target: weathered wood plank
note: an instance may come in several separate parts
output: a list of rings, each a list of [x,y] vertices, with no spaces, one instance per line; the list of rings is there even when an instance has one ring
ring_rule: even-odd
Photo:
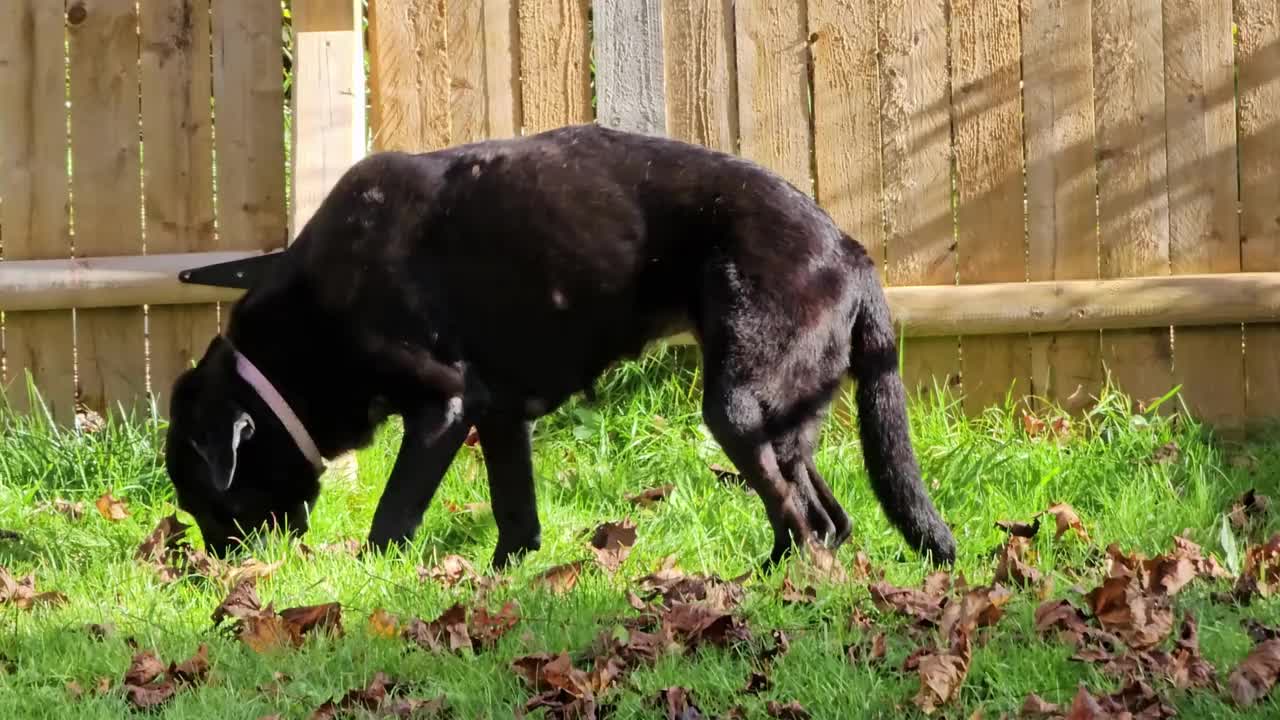
[[[1031,281],[1096,279],[1098,275],[1098,252],[1092,56],[1092,0],[1027,0],[1022,17],[1023,100],[1027,163],[1028,276]],[[1078,413],[1100,392],[1103,382],[1100,335],[1096,332],[1032,336],[1032,395]]]
[[[840,226],[865,248],[883,272],[884,258],[884,211],[882,195],[879,100],[880,85],[878,55],[878,13],[873,3],[851,2],[844,0],[811,0],[809,7],[814,60],[814,147],[817,196],[820,203]]]
[[[293,138],[294,144],[292,181],[291,236],[296,237],[323,199],[354,162],[363,156],[366,142],[364,78],[360,0],[307,0],[295,4],[293,16],[295,39]]]
[[[1237,273],[1241,270],[1237,197],[1237,176],[1234,86],[1234,56],[1231,0],[1202,0],[1195,4],[1164,0],[1164,15],[1168,174],[1171,270],[1174,274],[1205,273]],[[1239,430],[1244,420],[1246,387],[1242,330],[1239,326],[1218,328],[1174,328],[1174,378],[1188,407],[1195,416],[1227,433]]]
[[[371,103],[370,120],[373,126],[373,145],[375,150],[425,151],[445,147],[450,140],[450,84],[447,42],[447,17],[442,3],[425,0],[379,0],[369,5],[370,71]]]
[[[289,241],[285,194],[285,161],[281,43],[282,13],[278,2],[212,2],[214,115],[215,119],[217,247],[222,250],[282,249]]]
[[[486,81],[485,72],[484,7],[480,0],[455,1],[447,3],[447,46],[450,70],[450,145],[481,140],[487,136]]]
[[[626,3],[594,0],[593,33],[595,52],[598,121],[604,126],[654,135],[664,135],[666,130],[662,22],[662,0],[636,0]]]
[[[64,6],[42,0],[11,0],[0,7],[0,222],[4,261],[66,258],[70,253],[68,202],[67,149],[66,118]],[[72,314],[68,311],[6,313],[4,335],[6,397],[13,410],[29,411],[26,381],[29,372],[46,406],[58,423],[69,424],[74,416],[75,387]]]
[[[733,0],[663,0],[664,79],[666,102],[666,131],[669,136],[725,152],[736,152],[738,145],[737,67],[734,44]]]
[[[808,87],[808,33],[804,3],[799,0],[744,0],[735,4],[740,140],[740,154],[773,170],[804,192],[813,195],[812,171],[813,158]]]
[[[139,121],[138,16],[133,0],[78,0],[68,7],[70,64],[73,226],[76,256],[131,255],[142,252]],[[146,368],[143,308],[87,309],[76,313],[76,337],[80,401],[86,406],[104,414],[122,409],[127,413],[143,410],[146,394]]]
[[[1094,0],[1095,97],[1101,239],[1101,275],[1108,278],[1141,275],[1169,274],[1169,227],[1168,196],[1165,190],[1167,169],[1163,58],[1163,35],[1160,0]],[[1163,395],[1172,388],[1172,352],[1168,327],[1143,331],[1103,332],[1103,357],[1112,378],[1123,392],[1140,402]]]
[[[953,0],[952,12],[952,111],[955,136],[957,185],[958,278],[959,284],[1026,281],[1023,197],[1023,139],[1019,84],[1021,53],[1018,0]],[[1006,394],[1026,396],[1031,375],[1029,338],[1015,335],[961,338],[962,368],[966,410],[976,416],[983,408],[1003,403]]]
[[[505,138],[519,136],[522,127],[520,71],[520,50],[518,8],[508,0],[484,0],[484,46],[488,137]]]
[[[1280,80],[1280,3],[1275,0],[1236,0],[1236,16],[1239,29],[1239,144],[1242,256],[1245,271],[1280,271]],[[1275,420],[1280,403],[1280,325],[1248,325],[1246,329],[1247,417],[1250,421]]]
[[[211,32],[208,0],[151,0],[141,5],[140,25],[143,140],[148,151],[143,158],[144,202],[146,253],[210,252],[215,246],[215,217],[213,205],[211,98]],[[216,304],[148,308],[149,385],[159,413],[166,416],[171,387],[179,374],[189,368],[219,329]]]
[[[590,56],[591,46],[588,30],[588,14],[591,0],[518,0],[523,132],[528,135],[566,125],[590,122],[593,117],[590,87]]]
[[[886,279],[892,285],[955,284],[957,267],[951,197],[951,146],[949,81],[947,67],[947,21],[945,0],[906,0],[900,3],[880,3],[881,61],[881,115],[882,171],[886,217]],[[960,380],[958,337],[908,341],[903,349],[903,375],[909,391],[931,391],[935,384],[946,389]]]

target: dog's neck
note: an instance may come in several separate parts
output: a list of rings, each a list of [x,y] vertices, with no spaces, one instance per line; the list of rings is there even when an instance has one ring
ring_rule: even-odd
[[[249,385],[282,425],[293,440],[298,449],[313,467],[319,476],[325,469],[323,458],[306,426],[297,415],[288,402],[265,375],[248,358],[232,345],[231,347],[238,375]]]

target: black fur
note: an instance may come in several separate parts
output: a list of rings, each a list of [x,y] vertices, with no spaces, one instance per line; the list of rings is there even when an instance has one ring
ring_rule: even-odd
[[[704,417],[713,434],[762,499],[775,535],[771,563],[809,537],[839,545],[851,534],[850,520],[813,464],[813,446],[826,410],[846,372],[854,376],[866,464],[884,511],[914,547],[947,564],[955,558],[955,541],[926,494],[912,449],[888,308],[871,260],[809,197],[755,163],[694,145],[587,125],[565,127],[521,139],[486,141],[423,154],[379,153],[357,162],[339,181],[268,276],[233,307],[227,331],[173,387],[166,461],[181,505],[196,518],[207,543],[219,552],[253,528],[283,521],[300,533],[319,492],[318,479],[281,426],[233,369],[231,344],[256,363],[302,418],[326,459],[364,445],[389,413],[404,417],[405,438],[370,528],[374,548],[411,537],[471,423],[478,428],[499,535],[494,565],[541,545],[530,459],[529,421],[552,411],[622,358],[635,357],[651,341],[687,329],[700,341],[705,369]],[[240,442],[233,479],[215,458],[228,456],[235,418],[251,417],[253,434]]]

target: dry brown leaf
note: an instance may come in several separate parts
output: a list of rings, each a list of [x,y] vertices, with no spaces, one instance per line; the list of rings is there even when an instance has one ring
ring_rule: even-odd
[[[81,501],[69,501],[60,498],[56,498],[51,502],[42,502],[35,506],[34,510],[39,511],[52,510],[64,516],[72,521],[77,521],[82,517],[85,510],[85,503]]]
[[[135,560],[148,563],[157,563],[161,561],[166,553],[177,545],[181,540],[190,526],[179,521],[175,513],[164,517],[160,520],[156,527],[139,546],[135,553]]]
[[[1038,516],[1035,516],[1032,523],[1028,523],[1019,521],[1008,521],[1004,520],[995,522],[995,526],[1009,534],[1010,536],[1030,539],[1035,537],[1039,530],[1041,522]]]
[[[234,587],[243,581],[251,578],[258,579],[267,578],[282,565],[282,560],[269,563],[264,563],[254,558],[247,558],[239,566],[228,568],[222,576],[222,581],[226,587]]]
[[[1257,644],[1238,666],[1231,671],[1228,678],[1228,685],[1232,699],[1236,705],[1244,707],[1251,706],[1269,694],[1280,677],[1280,640],[1274,639]]]
[[[666,720],[702,720],[707,717],[694,702],[691,696],[690,691],[682,687],[676,686],[665,688],[659,692],[657,702],[664,710]]]
[[[627,557],[636,541],[637,534],[636,525],[628,520],[618,522],[606,522],[596,528],[590,541],[590,547],[595,555],[597,563],[609,573],[616,572]]]
[[[1173,629],[1173,614],[1166,597],[1149,595],[1141,589],[1134,577],[1112,577],[1105,580],[1102,585],[1085,595],[1091,611],[1104,629],[1116,634],[1135,650],[1149,649],[1160,643]]]
[[[1015,585],[1023,587],[1040,584],[1044,578],[1039,570],[1027,563],[1025,559],[1030,550],[1030,540],[1025,537],[1012,535],[1001,549],[998,564],[994,578],[995,583]]]
[[[1174,686],[1181,690],[1200,688],[1216,687],[1218,683],[1216,668],[1201,656],[1198,638],[1198,623],[1192,612],[1187,612],[1180,627],[1175,646],[1170,658],[1170,666],[1167,671]]]
[[[662,626],[664,631],[691,650],[705,642],[721,647],[750,640],[750,634],[744,621],[730,613],[723,612],[700,603],[684,603],[678,602],[672,604],[662,615]]]
[[[582,570],[583,564],[582,559],[571,562],[554,566],[534,577],[530,582],[530,586],[536,588],[544,588],[557,595],[564,594],[572,590],[576,585]]]
[[[943,638],[954,638],[958,632],[970,637],[979,628],[994,625],[1004,614],[1003,606],[1013,597],[1011,592],[997,584],[990,587],[981,587],[968,591],[957,601],[948,603],[943,610],[940,622],[940,633]]]
[[[417,619],[410,622],[403,631],[404,636],[424,649],[433,652],[456,652],[464,648],[471,649],[473,645],[466,617],[466,609],[458,602],[443,611],[437,619],[427,622]]]
[[[1268,515],[1271,504],[1270,498],[1257,492],[1256,488],[1251,488],[1233,501],[1228,517],[1232,525],[1238,530],[1245,530],[1255,523],[1259,522]]]
[[[812,585],[805,585],[798,589],[788,576],[784,576],[780,594],[781,599],[784,604],[810,604],[816,599],[817,591]]]
[[[519,604],[514,600],[507,600],[497,612],[491,612],[486,608],[482,607],[478,608],[471,614],[470,632],[475,642],[483,648],[489,648],[495,646],[500,638],[510,632],[520,620]]]
[[[625,496],[626,500],[633,505],[639,507],[647,507],[665,500],[674,492],[675,486],[670,484],[660,486],[646,489],[636,494],[629,494]]]
[[[479,576],[471,563],[461,555],[450,554],[441,559],[440,564],[429,569],[419,566],[417,571],[420,580],[425,581],[430,580],[438,583],[447,588],[455,586],[463,582],[473,582],[478,580]]]
[[[865,637],[859,642],[846,646],[846,657],[850,664],[855,665],[864,664],[874,666],[883,664],[887,651],[886,633],[878,632],[868,641]]]
[[[399,629],[399,620],[397,616],[388,612],[382,608],[376,608],[371,614],[368,620],[369,633],[377,637],[388,638],[394,638],[398,635]]]
[[[130,685],[146,685],[164,673],[166,666],[153,651],[147,650],[135,654],[129,666],[124,675],[124,683]]]
[[[126,519],[130,514],[123,500],[116,498],[109,491],[100,496],[94,503],[102,517],[110,521],[120,521]]]
[[[534,691],[540,693],[526,702],[524,709],[530,711],[540,708],[547,710],[547,717],[558,718],[595,718],[597,708],[595,695],[611,680],[606,671],[590,674],[574,667],[567,653],[562,653],[553,657],[541,655],[520,658],[513,662],[513,668],[529,685]]]
[[[0,605],[10,604],[22,610],[30,610],[39,606],[60,606],[69,602],[69,598],[64,594],[58,591],[36,592],[36,582],[33,573],[15,579],[6,567],[0,566]]]
[[[1020,710],[1019,717],[1026,718],[1046,718],[1058,715],[1061,711],[1057,704],[1047,702],[1035,693],[1030,693],[1025,700]]]
[[[206,644],[201,643],[193,656],[179,663],[170,663],[167,672],[169,678],[178,684],[193,685],[202,683],[206,678],[210,669],[208,658],[208,649]]]
[[[260,614],[262,608],[256,592],[256,578],[250,577],[234,586],[219,606],[212,612],[211,619],[215,626],[221,623],[225,618],[230,617],[240,619]]]
[[[943,598],[912,588],[896,587],[882,580],[869,586],[870,595],[874,605],[881,611],[893,610],[903,615],[914,618],[922,625],[935,625],[941,616]]]
[[[661,604],[668,606],[676,602],[702,602],[715,609],[726,610],[739,604],[745,594],[739,582],[723,580],[716,576],[707,576],[695,573],[687,575],[677,567],[675,557],[667,556],[656,571],[635,581],[646,600],[661,598]],[[632,593],[628,601],[638,610],[645,611],[642,599]]]
[[[920,678],[920,688],[912,702],[928,716],[954,698],[965,678],[969,669],[971,652],[968,634],[962,631],[956,634],[947,652],[931,652],[918,656],[918,670]]]
[[[1246,549],[1243,566],[1242,575],[1248,577],[1256,587],[1257,593],[1264,597],[1268,597],[1280,590],[1280,532],[1276,532],[1269,541],[1260,545],[1251,545]]]
[[[278,611],[281,617],[288,626],[300,636],[308,634],[314,630],[327,631],[337,634],[342,634],[341,615],[341,605],[335,602],[321,604],[288,608]]]
[[[1084,542],[1089,542],[1089,536],[1075,510],[1068,503],[1056,503],[1038,515],[1049,514],[1054,516],[1056,524],[1055,540],[1060,539],[1068,530],[1072,530]]]

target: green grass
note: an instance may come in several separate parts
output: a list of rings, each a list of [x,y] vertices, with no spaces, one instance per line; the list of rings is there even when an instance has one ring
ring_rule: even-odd
[[[689,349],[672,349],[615,369],[604,380],[597,403],[577,401],[536,425],[535,462],[545,546],[510,571],[511,583],[491,593],[490,607],[515,597],[523,618],[495,649],[468,656],[433,654],[370,634],[365,620],[375,608],[429,620],[472,591],[420,582],[415,567],[456,552],[483,568],[496,538],[491,515],[449,512],[444,503],[488,502],[479,452],[465,448],[452,468],[413,545],[398,553],[360,559],[320,553],[309,559],[280,537],[261,538],[252,555],[284,564],[258,586],[261,598],[279,608],[333,601],[343,604],[343,636],[309,638],[302,648],[263,656],[212,631],[209,617],[222,593],[195,578],[166,585],[131,557],[140,540],[174,507],[159,453],[162,428],[146,423],[114,423],[95,435],[53,431],[38,419],[0,417],[0,527],[19,532],[23,539],[0,541],[0,563],[17,575],[34,572],[38,590],[58,590],[70,596],[66,606],[26,611],[0,606],[0,717],[118,718],[130,713],[118,687],[134,651],[124,638],[178,661],[208,642],[213,671],[207,685],[177,694],[165,717],[256,718],[274,713],[301,718],[325,700],[366,684],[377,670],[412,684],[417,697],[447,696],[457,718],[510,718],[530,694],[509,669],[513,658],[534,652],[583,651],[613,620],[633,614],[624,596],[631,582],[674,554],[684,569],[732,577],[756,567],[769,549],[770,533],[756,497],[720,483],[705,466],[725,460],[700,423],[698,370]],[[965,422],[954,407],[935,399],[912,406],[913,433],[928,485],[961,544],[959,569],[972,584],[991,581],[992,551],[1004,541],[996,519],[1024,519],[1058,501],[1074,504],[1093,539],[1092,547],[1042,531],[1035,541],[1040,569],[1056,578],[1054,594],[1084,604],[1071,586],[1091,587],[1096,577],[1072,575],[1109,543],[1151,555],[1169,550],[1172,535],[1182,532],[1230,565],[1219,530],[1231,499],[1250,486],[1275,496],[1280,468],[1280,442],[1224,449],[1188,418],[1130,414],[1122,397],[1109,393],[1064,443],[1026,437],[1018,417],[1005,409]],[[706,649],[630,673],[606,697],[617,718],[662,717],[652,700],[666,685],[688,686],[704,712],[718,714],[739,703],[763,718],[765,699],[798,700],[817,718],[912,717],[918,677],[899,668],[919,642],[897,618],[875,610],[863,581],[822,587],[813,605],[784,605],[777,596],[782,571],[748,580],[743,613],[757,637],[785,627],[792,649],[774,662],[772,687],[758,697],[741,694],[752,665],[745,651]],[[1099,693],[1120,687],[1095,667],[1069,661],[1070,649],[1033,631],[1034,594],[1016,596],[985,644],[975,645],[969,677],[945,717],[1014,715],[1029,692],[1067,704],[1081,681]],[[846,563],[860,549],[896,583],[917,585],[929,570],[887,525],[867,486],[855,429],[829,420],[817,462],[854,519],[854,537],[838,556]],[[308,545],[363,537],[399,440],[394,423],[361,455],[359,479],[349,486],[331,480],[315,510]],[[1252,647],[1240,619],[1280,622],[1280,602],[1270,598],[1240,609],[1210,602],[1210,593],[1227,587],[1198,581],[1174,597],[1178,617],[1191,610],[1199,620],[1202,649],[1223,679]],[[525,581],[554,564],[587,557],[582,533],[599,523],[629,516],[638,524],[638,543],[615,577],[589,564],[576,587],[563,597],[528,588]],[[1280,711],[1280,692],[1246,713],[1211,691],[1182,692],[1152,681],[1184,717],[1275,717]],[[842,648],[860,636],[845,621],[856,608],[889,631],[887,663],[878,667],[849,665]],[[95,513],[92,500],[108,490],[127,501],[132,516],[114,524]],[[667,502],[637,511],[623,495],[666,482],[677,487]],[[86,516],[76,521],[36,506],[56,498],[86,501]],[[71,701],[64,686],[71,680],[89,689],[101,675],[112,679],[113,692]],[[259,691],[277,669],[292,677],[279,696]],[[1154,450],[1172,441],[1182,450],[1173,464],[1153,463]],[[85,623],[114,623],[116,635],[96,641],[83,628]],[[1274,514],[1258,536],[1280,530]]]

